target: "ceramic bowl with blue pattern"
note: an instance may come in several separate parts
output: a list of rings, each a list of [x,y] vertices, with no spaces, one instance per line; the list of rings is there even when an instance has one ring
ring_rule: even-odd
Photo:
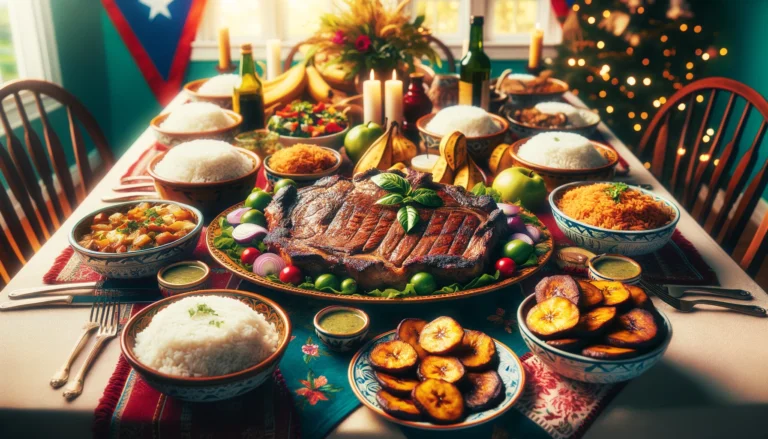
[[[587,383],[615,383],[633,379],[641,375],[659,362],[666,350],[672,338],[672,327],[667,317],[659,311],[655,311],[660,331],[665,339],[654,349],[636,357],[617,360],[606,360],[593,358],[555,348],[547,344],[528,329],[526,323],[526,317],[529,311],[536,303],[535,294],[531,294],[518,306],[517,317],[519,330],[524,341],[530,350],[535,355],[550,368],[557,373],[568,378]]]
[[[272,187],[281,179],[290,179],[294,181],[298,187],[303,187],[312,185],[322,178],[337,174],[342,163],[342,159],[340,154],[336,149],[320,146],[319,147],[333,154],[336,159],[336,163],[331,168],[312,174],[300,174],[282,173],[277,171],[270,167],[269,163],[272,156],[267,156],[264,161],[264,168],[267,179]],[[305,139],[306,143],[311,143],[314,139]]]
[[[189,205],[161,200],[143,200],[114,204],[94,211],[85,216],[77,222],[68,235],[69,243],[83,263],[91,269],[99,274],[109,278],[124,279],[130,279],[156,276],[159,270],[170,264],[181,260],[191,255],[196,247],[204,222],[203,214],[197,209]],[[78,242],[79,238],[89,232],[93,218],[100,213],[104,213],[108,216],[117,212],[124,213],[140,203],[159,204],[173,204],[188,210],[195,216],[196,226],[190,233],[173,242],[155,247],[122,253],[105,253],[87,249],[81,246]]]
[[[391,331],[381,335],[370,341],[357,352],[352,359],[348,371],[348,378],[352,389],[358,399],[366,406],[379,415],[391,422],[418,429],[429,430],[457,430],[471,427],[491,421],[509,410],[521,395],[525,386],[525,374],[521,361],[510,348],[494,339],[499,361],[497,371],[504,385],[503,394],[503,399],[494,407],[484,411],[468,414],[462,421],[452,424],[441,425],[425,421],[415,421],[399,419],[385,412],[377,401],[376,394],[381,388],[374,376],[374,370],[369,359],[370,352],[378,343],[390,341],[396,339],[396,331]]]
[[[509,124],[506,119],[496,114],[488,113],[498,127],[498,131],[482,136],[470,137],[466,137],[468,151],[477,163],[485,163],[490,156],[493,150],[507,139]],[[428,130],[427,126],[437,113],[432,113],[421,117],[417,120],[416,125],[421,141],[426,148],[436,154],[439,154],[439,146],[441,141],[444,136]]]
[[[597,227],[573,219],[565,215],[557,206],[558,202],[564,193],[573,188],[586,185],[605,183],[612,184],[612,182],[600,182],[581,181],[565,184],[558,187],[550,193],[549,201],[555,221],[558,227],[575,245],[589,250],[597,254],[612,253],[628,256],[642,255],[652,253],[658,250],[668,243],[673,234],[680,217],[680,211],[676,204],[667,199],[657,195],[652,192],[636,186],[630,186],[631,189],[639,191],[666,205],[674,212],[675,216],[669,224],[659,228],[641,231],[634,231],[616,230]]]

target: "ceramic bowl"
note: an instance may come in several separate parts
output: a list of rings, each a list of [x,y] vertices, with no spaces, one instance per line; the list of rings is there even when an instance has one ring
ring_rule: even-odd
[[[508,106],[518,108],[527,108],[532,107],[536,104],[541,102],[554,101],[560,100],[565,92],[569,90],[568,84],[563,81],[558,79],[551,78],[547,81],[554,85],[553,90],[540,92],[533,92],[526,90],[521,91],[505,90],[505,92],[508,96]]]
[[[643,231],[626,231],[609,229],[597,227],[572,219],[564,214],[557,206],[557,202],[565,191],[579,186],[592,184],[596,182],[583,181],[565,184],[555,189],[549,196],[549,203],[558,228],[576,245],[587,249],[597,254],[612,253],[628,256],[642,255],[654,252],[665,246],[672,236],[680,217],[680,210],[675,204],[668,200],[642,188],[633,186],[631,188],[642,192],[663,203],[671,208],[675,214],[675,218],[668,224],[660,228]]]
[[[171,264],[159,270],[157,274],[158,286],[163,297],[168,297],[192,291],[202,290],[208,288],[210,284],[210,269],[208,265],[201,261],[193,260],[182,261]],[[181,284],[170,283],[165,280],[164,275],[167,270],[178,265],[193,265],[201,268],[204,270],[204,274],[202,278],[195,281]]]
[[[581,135],[585,137],[589,137],[594,134],[601,120],[598,114],[586,109],[578,109],[580,115],[587,125],[570,128],[544,128],[527,125],[517,120],[513,116],[515,109],[507,107],[504,111],[505,116],[509,122],[509,130],[519,138],[524,138],[533,136],[540,133],[556,131],[563,132],[568,132]]]
[[[489,135],[474,137],[467,137],[467,149],[474,159],[479,163],[486,163],[490,155],[494,148],[505,141],[509,125],[505,119],[498,115],[489,113],[489,115],[496,123],[500,130]],[[426,147],[434,151],[438,151],[440,142],[443,136],[427,130],[426,127],[436,113],[432,113],[421,117],[417,120],[416,125],[421,140]]]
[[[615,173],[615,168],[618,163],[618,155],[615,150],[603,143],[592,141],[593,145],[602,156],[607,160],[606,164],[595,168],[579,169],[561,169],[540,165],[524,160],[518,156],[518,152],[521,146],[527,142],[531,138],[525,138],[517,141],[510,146],[509,150],[514,166],[523,167],[532,170],[543,178],[546,186],[547,192],[551,192],[558,187],[564,184],[579,181],[586,181],[611,180]]]
[[[285,311],[276,303],[262,296],[244,291],[221,289],[197,291],[173,296],[151,304],[133,316],[124,327],[120,338],[121,350],[127,361],[140,376],[153,388],[166,395],[186,401],[197,402],[208,402],[229,399],[251,391],[270,379],[285,351],[291,336],[291,323]],[[254,310],[264,315],[267,321],[274,324],[279,336],[278,346],[275,352],[261,362],[246,369],[226,375],[207,377],[185,377],[168,375],[147,367],[139,361],[134,352],[136,335],[146,328],[156,314],[168,305],[186,297],[197,296],[214,296],[232,297],[244,303]]]
[[[339,352],[347,352],[359,346],[368,334],[370,323],[369,316],[363,311],[359,309],[351,307],[333,305],[322,309],[315,315],[313,321],[315,332],[318,337],[329,349]],[[361,317],[364,321],[364,326],[359,330],[353,333],[345,334],[332,333],[322,328],[319,323],[322,317],[331,312],[340,311],[340,310],[349,311],[354,313]]]
[[[280,135],[279,142],[285,147],[289,147],[298,144],[310,144],[333,149],[338,150],[343,146],[345,137],[350,128],[349,124],[343,131],[333,134],[309,138]]]
[[[206,95],[197,93],[199,89],[209,78],[205,78],[193,81],[192,81],[184,85],[183,90],[189,97],[192,102],[205,102],[212,103],[224,109],[231,110],[233,105],[232,98],[232,94],[218,96]]]
[[[332,153],[336,158],[336,164],[332,167],[326,170],[312,174],[297,174],[281,173],[276,171],[269,166],[271,155],[264,160],[264,166],[267,179],[272,186],[281,179],[290,179],[296,182],[298,187],[305,187],[313,184],[318,180],[325,177],[333,175],[337,173],[342,163],[342,159],[340,153],[334,149],[326,147],[321,147],[324,149]]]
[[[242,201],[249,195],[255,186],[258,172],[261,165],[261,160],[257,154],[241,148],[237,150],[253,162],[253,169],[245,175],[232,179],[215,182],[192,183],[169,180],[157,174],[154,169],[157,164],[165,156],[166,152],[161,153],[149,163],[148,172],[154,179],[154,185],[161,198],[168,200],[187,203],[198,208],[207,216],[211,218],[232,205]]]
[[[78,239],[89,231],[94,216],[100,213],[108,215],[118,212],[126,212],[138,204],[145,202],[152,204],[169,203],[165,200],[143,200],[114,204],[91,212],[78,221],[68,235],[69,243],[83,263],[95,272],[108,278],[125,279],[143,278],[156,275],[161,268],[191,255],[196,246],[203,227],[204,219],[203,214],[195,207],[180,203],[173,203],[192,212],[196,218],[196,225],[192,232],[173,242],[152,248],[122,253],[104,253],[84,248],[78,244]]]
[[[640,264],[631,258],[622,255],[614,254],[602,254],[592,258],[587,262],[588,270],[588,275],[590,279],[600,281],[616,281],[631,285],[639,284],[642,274],[642,268]],[[637,268],[637,274],[629,277],[619,277],[609,276],[597,270],[596,263],[606,259],[617,259],[625,261],[631,264]]]
[[[581,382],[607,384],[631,380],[641,375],[660,361],[672,338],[672,327],[666,316],[657,310],[657,323],[665,339],[654,349],[637,357],[618,360],[602,360],[564,351],[548,345],[529,330],[524,322],[528,312],[536,303],[535,294],[531,294],[518,306],[517,319],[520,333],[525,343],[531,351],[535,355],[551,369],[561,375]]]
[[[224,110],[233,123],[226,127],[214,130],[194,132],[174,132],[161,128],[162,123],[167,119],[169,113],[163,113],[153,118],[150,123],[151,128],[152,128],[158,142],[167,146],[172,147],[184,142],[200,139],[209,139],[225,141],[231,144],[234,143],[234,138],[239,132],[243,117],[231,110]]]

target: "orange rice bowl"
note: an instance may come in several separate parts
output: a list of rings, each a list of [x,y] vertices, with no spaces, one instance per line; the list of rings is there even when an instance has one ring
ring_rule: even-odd
[[[333,175],[337,173],[342,163],[342,159],[340,153],[334,149],[327,147],[312,145],[332,154],[335,159],[335,164],[329,168],[317,172],[307,173],[300,173],[280,172],[269,166],[273,155],[267,156],[264,161],[264,166],[266,177],[270,184],[274,186],[275,183],[281,179],[290,179],[296,182],[298,187],[302,187],[312,185],[318,180],[325,177]],[[290,150],[295,147],[288,147],[281,150],[281,152]]]

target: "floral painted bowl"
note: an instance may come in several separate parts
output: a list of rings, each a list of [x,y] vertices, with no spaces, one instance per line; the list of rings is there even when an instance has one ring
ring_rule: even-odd
[[[509,127],[510,131],[519,138],[527,138],[545,132],[551,132],[553,131],[574,133],[586,137],[590,137],[596,130],[601,120],[600,115],[586,109],[578,109],[581,118],[587,123],[585,125],[569,128],[545,128],[528,125],[514,118],[514,113],[515,109],[507,107],[504,111],[505,116],[509,122]]]
[[[496,146],[504,142],[508,132],[509,124],[506,119],[494,114],[489,113],[489,115],[495,122],[500,131],[483,136],[471,137],[466,137],[467,145],[467,149],[474,159],[479,163],[485,163]],[[421,117],[417,120],[416,125],[421,140],[425,146],[427,148],[437,152],[443,135],[438,134],[427,130],[426,127],[436,113],[432,113]]]
[[[190,233],[175,241],[156,247],[122,253],[105,253],[87,249],[78,244],[78,239],[88,232],[94,216],[100,213],[104,213],[108,216],[117,212],[126,212],[131,208],[142,202],[153,204],[169,203],[165,200],[143,200],[114,204],[91,212],[78,221],[68,235],[69,243],[82,262],[89,268],[99,274],[109,278],[124,279],[131,279],[155,276],[160,269],[172,263],[191,255],[197,244],[204,222],[203,214],[195,207],[185,204],[173,202],[172,203],[190,211],[195,215],[196,226]]]
[[[205,262],[194,260],[182,261],[171,264],[159,270],[157,274],[158,286],[163,297],[169,297],[184,293],[208,288],[210,284],[210,276],[211,272],[209,267]],[[164,276],[167,270],[180,265],[193,265],[201,268],[205,271],[203,277],[195,281],[181,284],[167,282]]]
[[[558,349],[547,344],[531,332],[525,323],[528,312],[536,303],[535,294],[530,294],[518,307],[517,318],[520,333],[529,350],[550,368],[557,373],[568,378],[583,382],[604,384],[621,382],[633,379],[641,375],[660,361],[672,338],[672,327],[667,317],[659,311],[655,311],[658,316],[657,321],[660,329],[663,333],[665,338],[657,347],[646,353],[636,357],[618,360],[605,360],[588,357]]]
[[[337,173],[342,163],[342,159],[340,154],[337,150],[330,148],[321,146],[321,148],[325,149],[333,154],[336,158],[336,164],[330,168],[320,172],[312,174],[297,174],[281,173],[276,171],[269,166],[271,155],[265,158],[264,163],[265,174],[270,185],[273,186],[281,179],[290,179],[297,183],[298,188],[312,185],[318,180],[325,177],[333,175]]]
[[[374,371],[369,359],[370,352],[377,343],[394,340],[397,332],[393,330],[379,336],[365,344],[352,358],[348,371],[348,379],[355,396],[366,406],[389,421],[402,425],[418,429],[429,430],[455,430],[467,428],[482,424],[497,418],[509,410],[522,394],[525,387],[525,374],[521,361],[510,348],[494,339],[498,358],[498,366],[497,371],[504,385],[504,395],[502,400],[494,407],[484,411],[469,414],[461,421],[457,423],[444,425],[421,421],[413,421],[400,419],[386,413],[377,402],[376,393],[382,388],[374,377]]]
[[[176,132],[167,130],[162,128],[162,124],[167,118],[170,113],[164,113],[157,116],[151,120],[150,125],[158,142],[169,147],[172,147],[188,141],[200,139],[207,139],[220,140],[232,144],[236,135],[240,132],[240,128],[243,119],[241,115],[231,110],[223,110],[231,120],[231,124],[225,127],[213,130],[190,132]]]
[[[369,330],[370,322],[369,316],[363,311],[359,309],[351,307],[333,305],[322,309],[315,316],[313,321],[315,332],[318,337],[329,349],[339,352],[347,352],[360,345],[367,335]],[[364,326],[359,330],[353,333],[347,334],[332,333],[321,327],[319,321],[328,313],[342,310],[349,311],[356,314],[362,318],[364,322]]]
[[[197,402],[209,402],[229,399],[251,391],[270,379],[284,354],[291,337],[291,323],[284,309],[274,302],[260,295],[244,291],[221,289],[213,289],[191,292],[173,296],[151,304],[133,316],[126,324],[120,338],[122,352],[127,361],[140,376],[153,388],[166,395],[186,401]],[[134,352],[136,335],[146,328],[156,314],[171,303],[190,296],[216,296],[229,297],[239,300],[255,311],[265,316],[267,321],[274,324],[279,336],[278,346],[275,352],[261,362],[246,369],[226,375],[207,377],[187,377],[168,375],[147,367],[139,361]]]
[[[597,227],[573,219],[565,215],[557,206],[557,202],[565,191],[579,186],[595,184],[601,182],[581,181],[562,185],[553,190],[549,197],[549,203],[558,228],[576,245],[587,249],[597,254],[606,253],[614,253],[627,256],[642,255],[655,252],[668,243],[672,236],[680,217],[680,210],[674,203],[649,191],[632,185],[632,189],[640,191],[663,203],[671,208],[675,214],[675,218],[668,224],[659,228],[641,231],[632,231],[616,230]]]

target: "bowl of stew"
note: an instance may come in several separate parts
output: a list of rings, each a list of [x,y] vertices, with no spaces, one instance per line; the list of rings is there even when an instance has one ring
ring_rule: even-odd
[[[191,255],[197,244],[204,222],[202,213],[194,207],[179,203],[172,203],[162,200],[148,200],[115,204],[94,211],[79,220],[72,229],[68,237],[70,245],[84,264],[97,273],[109,278],[131,279],[155,276],[161,268]]]

